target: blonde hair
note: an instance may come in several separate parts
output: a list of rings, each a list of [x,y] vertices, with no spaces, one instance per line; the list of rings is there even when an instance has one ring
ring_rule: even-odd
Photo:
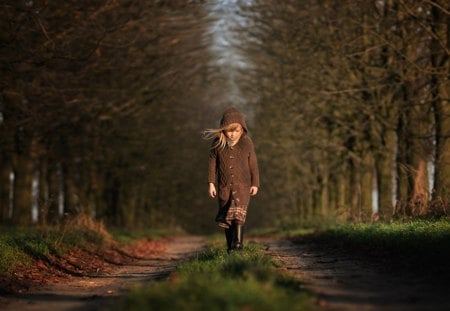
[[[216,139],[216,140],[215,144],[210,148],[213,149],[217,148],[221,150],[225,148],[228,144],[228,140],[224,132],[227,131],[236,129],[237,126],[241,126],[243,132],[243,136],[246,133],[243,127],[238,123],[233,123],[220,128],[212,129],[206,129],[203,133],[203,138],[207,140],[212,140]]]

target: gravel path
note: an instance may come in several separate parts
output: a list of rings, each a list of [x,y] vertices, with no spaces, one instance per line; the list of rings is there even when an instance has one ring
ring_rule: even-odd
[[[117,297],[123,294],[131,286],[141,283],[150,282],[164,278],[171,272],[180,261],[187,260],[201,251],[204,246],[204,241],[202,237],[190,236],[172,238],[167,245],[166,250],[152,258],[141,260],[119,267],[108,275],[104,275],[93,277],[72,277],[69,281],[58,284],[50,284],[38,289],[22,295],[8,298],[6,306],[0,307],[4,311],[17,311],[15,310],[28,311],[47,310],[56,311],[65,310],[76,311],[81,310],[86,311],[104,308],[113,303]]]

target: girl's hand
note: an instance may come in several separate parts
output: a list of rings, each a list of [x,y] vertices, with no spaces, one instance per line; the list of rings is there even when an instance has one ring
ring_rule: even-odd
[[[250,189],[250,195],[252,195],[252,196],[256,195],[258,191],[258,187],[254,186],[253,185]]]
[[[214,184],[213,183],[209,183],[209,195],[211,198],[215,198],[216,196],[216,189]]]

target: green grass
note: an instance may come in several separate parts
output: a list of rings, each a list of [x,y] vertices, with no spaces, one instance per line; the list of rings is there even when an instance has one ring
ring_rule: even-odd
[[[7,275],[11,274],[15,267],[16,267],[20,264],[27,266],[31,263],[30,258],[22,249],[18,247],[14,239],[10,235],[5,235],[2,231],[0,238],[0,275]]]
[[[102,232],[97,231],[93,228],[81,226],[70,226],[61,228],[46,228],[44,229],[36,227],[27,228],[11,227],[0,227],[0,275],[9,275],[19,266],[29,266],[33,259],[45,259],[52,255],[61,256],[70,248],[75,247],[86,249],[102,247],[109,243],[108,237]]]
[[[243,252],[228,254],[217,245],[213,245],[193,260],[179,265],[173,275],[166,281],[145,285],[133,290],[121,301],[116,310],[210,310],[305,310],[312,309],[312,298],[302,287],[299,281],[279,272],[269,256],[264,255],[262,249],[256,244],[249,244]]]
[[[58,240],[54,234],[49,235],[49,234],[37,229],[19,228],[0,228],[0,243],[0,275],[8,275],[14,271],[14,269],[20,265],[27,266],[31,263],[32,259],[38,259],[47,257],[51,254],[61,254],[64,250],[60,247],[58,247]]]
[[[400,263],[404,265],[415,265],[423,263],[434,264],[438,265],[443,264],[449,267],[450,249],[450,221],[446,220],[441,220],[437,221],[423,221],[401,222],[369,224],[361,224],[343,225],[332,228],[307,236],[301,236],[297,237],[299,242],[313,241],[319,243],[370,257],[375,260],[382,258],[393,263]]]

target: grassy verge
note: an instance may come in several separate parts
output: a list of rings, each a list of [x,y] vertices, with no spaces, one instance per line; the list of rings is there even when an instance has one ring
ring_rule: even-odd
[[[438,221],[418,221],[393,223],[363,224],[343,225],[310,235],[304,236],[298,236],[296,239],[301,242],[312,241],[364,256],[376,260],[384,260],[395,265],[402,265],[406,267],[413,265],[425,265],[429,268],[441,269],[450,267],[449,259],[450,257],[450,221],[446,220]]]
[[[101,257],[98,252],[111,250],[120,251],[121,247],[132,248],[131,252],[126,254],[122,252],[123,256],[140,256],[142,251],[132,243],[142,240],[150,239],[156,241],[162,237],[178,235],[181,233],[175,230],[167,231],[146,230],[136,231],[128,231],[121,229],[114,229],[108,232],[102,223],[94,221],[91,217],[80,215],[61,226],[31,227],[16,227],[0,226],[0,277],[8,277],[18,268],[27,269],[37,260],[42,260],[51,264],[50,258],[62,258],[71,250],[79,250],[86,251],[87,254],[93,254]],[[150,245],[149,242],[141,246],[146,251],[151,252],[153,247],[156,249],[159,245]],[[109,258],[110,263],[115,261]]]
[[[278,271],[270,257],[264,255],[262,249],[256,244],[249,244],[242,253],[233,253],[229,255],[224,251],[222,245],[213,244],[196,258],[177,267],[176,271],[167,281],[149,284],[132,290],[117,306],[117,310],[215,310],[305,310],[312,309],[313,299],[306,292],[298,281]]]
[[[93,222],[90,218],[84,218],[80,217],[68,223],[62,228],[50,227],[43,228],[35,227],[28,227],[24,228],[12,227],[0,227],[0,275],[4,276],[8,276],[18,267],[26,267],[30,265],[33,260],[47,258],[51,256],[63,256],[70,248],[91,249],[107,246],[112,241],[111,237],[101,224]]]

